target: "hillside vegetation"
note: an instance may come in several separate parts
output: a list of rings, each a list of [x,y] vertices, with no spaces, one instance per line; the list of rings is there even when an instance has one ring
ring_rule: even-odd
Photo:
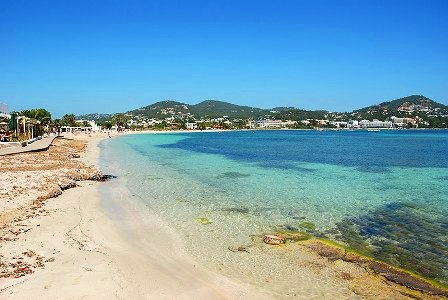
[[[212,119],[225,118],[229,120],[246,120],[250,119],[255,120],[265,118],[279,120],[289,120],[293,121],[308,120],[335,120],[339,121],[344,120],[360,120],[365,119],[370,120],[377,119],[381,121],[388,120],[393,116],[398,117],[417,117],[428,122],[430,127],[446,127],[448,116],[448,106],[434,101],[422,95],[412,95],[398,99],[384,102],[345,113],[331,112],[323,110],[304,110],[292,107],[276,107],[271,109],[267,109],[238,105],[222,101],[214,100],[206,100],[194,105],[171,100],[157,102],[147,106],[129,111],[124,114],[130,118],[136,118],[137,120],[174,118],[179,120],[188,121],[207,119]],[[90,114],[78,116],[78,118],[101,121],[111,120],[114,114]]]

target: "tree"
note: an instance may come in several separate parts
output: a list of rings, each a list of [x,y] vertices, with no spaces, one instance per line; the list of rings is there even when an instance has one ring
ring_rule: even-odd
[[[126,127],[129,119],[125,114],[117,114],[112,117],[112,123],[116,125],[120,128],[122,127]]]
[[[45,126],[51,123],[51,113],[48,111],[42,108],[35,108],[37,109],[25,110],[19,113],[19,114],[29,118],[31,118],[39,121],[41,126]]]
[[[51,113],[48,111],[44,109],[40,108],[35,108],[37,109],[25,110],[22,111],[18,114],[24,116],[33,120],[37,120],[39,122],[31,121],[29,122],[31,123],[34,129],[34,134],[36,135],[40,135],[47,130],[46,126],[50,124],[51,120]]]
[[[109,129],[109,130],[111,129],[113,125],[112,125],[111,121],[107,120],[102,120],[104,121],[99,121],[98,124],[100,126],[103,128]]]
[[[62,122],[61,119],[55,119],[51,122],[51,126],[53,127],[60,128],[62,126]]]
[[[62,123],[63,125],[68,126],[76,127],[77,126],[76,122],[76,118],[74,114],[66,114],[63,116]]]
[[[155,127],[159,129],[164,129],[168,126],[167,125],[166,121],[162,121],[162,122],[156,125]]]

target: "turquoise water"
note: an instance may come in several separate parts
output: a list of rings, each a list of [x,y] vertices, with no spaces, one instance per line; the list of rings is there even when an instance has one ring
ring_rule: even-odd
[[[147,205],[174,226],[186,239],[189,250],[197,256],[225,268],[226,262],[223,256],[229,245],[249,244],[259,234],[288,229],[304,231],[343,242],[362,252],[436,280],[448,285],[448,131],[325,132],[303,131],[242,131],[165,134],[129,135],[102,142],[102,166],[105,171],[121,178],[132,192],[139,196]],[[200,225],[196,218],[208,218],[213,224]]]

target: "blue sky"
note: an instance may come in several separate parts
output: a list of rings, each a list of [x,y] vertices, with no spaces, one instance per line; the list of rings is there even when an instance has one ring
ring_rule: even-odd
[[[12,110],[39,107],[48,108],[56,117],[67,113],[120,112],[144,106],[160,100],[170,99],[194,104],[206,99],[217,99],[238,104],[268,108],[278,106],[293,106],[306,109],[325,109],[337,111],[348,111],[368,105],[413,94],[421,94],[448,105],[448,1],[381,0],[369,1],[279,1],[195,1],[131,1],[26,1],[0,1],[0,102],[7,102]]]

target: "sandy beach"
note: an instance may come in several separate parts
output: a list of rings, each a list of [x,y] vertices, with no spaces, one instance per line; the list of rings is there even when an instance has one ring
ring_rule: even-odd
[[[271,293],[269,286],[276,283],[252,283],[212,271],[198,264],[185,250],[181,239],[167,223],[134,198],[124,186],[114,184],[114,179],[102,183],[103,175],[98,168],[100,150],[98,145],[108,134],[98,134],[93,136],[82,135],[56,139],[53,146],[47,151],[2,157],[0,216],[0,298],[5,299],[209,299],[260,299],[279,298],[279,294]],[[391,281],[360,263],[360,259],[313,241],[305,243],[292,244],[288,249],[296,253],[298,263],[309,277],[327,281],[329,289],[325,293],[313,295],[289,295],[288,297],[304,299],[444,299],[443,295],[435,295],[407,288]],[[332,284],[346,287],[344,293],[331,295]],[[324,269],[335,276],[323,278],[319,273]]]
[[[2,277],[0,281],[1,299],[42,299],[46,298],[81,299],[140,299],[144,298],[161,299],[197,299],[214,298],[249,299],[266,297],[247,284],[240,283],[207,271],[199,266],[186,255],[171,229],[156,216],[124,203],[101,203],[99,187],[101,183],[92,180],[84,181],[80,179],[96,179],[85,175],[76,181],[77,188],[65,190],[62,194],[54,186],[44,190],[36,184],[31,184],[14,193],[14,188],[6,192],[1,201],[2,237],[0,252]],[[67,147],[65,154],[81,153],[81,160],[89,174],[96,176],[98,171],[89,166],[97,164],[99,152],[98,143],[107,136],[102,135],[93,137],[78,136],[76,144],[52,146],[49,151],[55,148]],[[51,175],[38,176],[34,174],[35,170],[20,173],[30,182],[37,178],[48,179]],[[24,162],[28,155],[42,155],[43,153],[20,154],[20,158],[8,157]],[[88,148],[81,152],[83,143],[78,143],[88,140]],[[34,203],[38,199],[42,199],[36,208]],[[57,176],[68,182],[73,179]],[[41,188],[37,194],[31,190]],[[3,171],[2,176],[12,176]],[[64,186],[61,181],[57,186]],[[6,178],[2,178],[2,182],[6,182]],[[126,191],[113,191],[122,192],[125,196]]]

